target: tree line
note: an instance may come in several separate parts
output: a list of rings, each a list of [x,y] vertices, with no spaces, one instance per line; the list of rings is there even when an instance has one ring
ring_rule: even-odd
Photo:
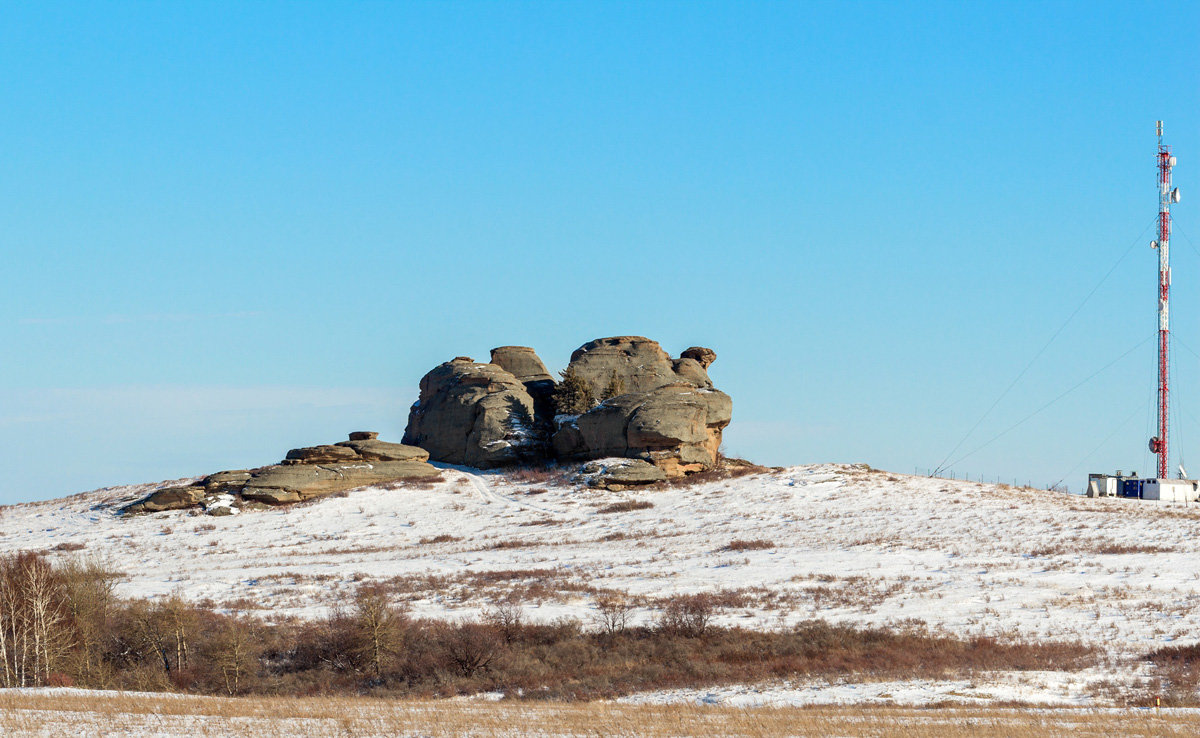
[[[867,674],[916,678],[991,669],[1075,669],[1094,661],[1092,649],[1075,643],[1006,643],[986,638],[960,640],[911,627],[900,629],[858,629],[814,620],[769,632],[714,626],[720,603],[714,595],[696,594],[670,597],[650,624],[634,625],[632,601],[614,593],[597,599],[589,623],[564,618],[551,623],[528,623],[522,602],[494,603],[481,617],[451,621],[412,618],[384,583],[362,583],[349,603],[313,620],[286,618],[275,622],[174,596],[152,599],[123,599],[114,594],[119,575],[84,558],[55,564],[35,552],[0,558],[0,668],[4,687],[59,686],[233,695],[373,693],[387,695],[441,696],[492,691],[535,698],[593,699],[644,690],[765,680],[802,675]]]

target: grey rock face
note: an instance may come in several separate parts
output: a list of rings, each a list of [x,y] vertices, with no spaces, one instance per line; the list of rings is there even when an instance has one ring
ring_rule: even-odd
[[[512,374],[498,366],[457,359],[438,366],[422,378],[418,402],[411,409],[403,443],[424,448],[435,461],[485,468],[544,458],[547,446],[546,436],[536,415],[535,404],[525,385]]]

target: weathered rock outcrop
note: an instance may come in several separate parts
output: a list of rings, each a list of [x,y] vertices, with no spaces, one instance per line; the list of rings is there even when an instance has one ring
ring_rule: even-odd
[[[697,386],[712,386],[704,366],[689,357],[685,375],[676,372],[675,363],[657,342],[641,336],[621,336],[593,340],[583,345],[572,354],[569,367],[591,384],[594,393],[598,398],[614,376],[627,392],[643,392],[681,381]]]
[[[476,363],[460,357],[437,367],[421,378],[419,400],[412,406],[403,442],[427,450],[433,460],[482,468],[544,459],[548,446],[542,420],[536,417],[535,401],[522,381],[501,367],[490,363]]]
[[[345,490],[376,484],[437,476],[439,470],[427,463],[430,454],[421,448],[379,441],[373,432],[350,433],[350,441],[291,450],[280,464],[252,471],[244,470],[223,471],[208,476],[193,484],[159,489],[144,499],[125,507],[124,513],[147,513],[201,506],[211,515],[233,514],[243,499],[275,504],[297,502]]]
[[[553,440],[556,455],[565,459],[593,459],[614,456],[637,458],[653,463],[671,476],[708,469],[715,465],[723,429],[730,423],[732,403],[729,396],[720,391],[681,384],[673,384],[646,392],[629,393],[607,400],[588,412],[573,418],[561,418]]]
[[[674,477],[715,466],[723,430],[731,420],[731,399],[714,388],[706,370],[717,359],[714,350],[692,346],[674,360],[655,341],[637,335],[594,339],[572,353],[569,369],[590,385],[593,396],[602,397],[615,386],[619,393],[580,415],[556,416],[552,397],[556,384],[537,354],[529,347],[505,346],[491,350],[491,363],[481,365],[461,356],[432,370],[422,379],[419,400],[411,409],[404,442],[427,449],[434,460],[483,467],[542,461],[548,458],[583,460],[614,456],[641,459]]]
[[[548,438],[551,428],[551,420],[555,414],[553,395],[556,383],[541,360],[532,348],[519,346],[503,346],[491,350],[491,363],[507,371],[522,383],[533,400],[534,406],[534,421],[540,436]]]

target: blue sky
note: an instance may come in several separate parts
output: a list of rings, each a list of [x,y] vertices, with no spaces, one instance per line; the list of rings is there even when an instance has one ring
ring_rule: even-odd
[[[1156,207],[1153,121],[1165,120],[1184,200],[1175,209],[1177,450],[1200,466],[1200,261],[1197,5],[1178,3],[208,3],[12,4],[0,20],[0,341],[0,503],[45,498],[110,484],[142,482],[273,462],[292,446],[331,441],[364,427],[398,440],[421,374],[460,353],[483,359],[493,345],[530,344],[557,371],[579,344],[603,335],[647,334],[673,353],[699,343],[719,353],[710,374],[735,400],[728,450],[765,463],[862,462],[903,472],[937,466],[1115,263],[1115,271],[955,455],[968,453],[1130,349],[1128,356],[956,467],[958,474],[1077,484],[1089,469],[1151,469],[1146,444],[1154,365],[1153,335],[1156,258],[1147,246]]]

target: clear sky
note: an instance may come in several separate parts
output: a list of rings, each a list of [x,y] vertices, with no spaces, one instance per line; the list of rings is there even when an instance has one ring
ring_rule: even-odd
[[[151,481],[276,462],[289,447],[339,440],[347,431],[370,428],[398,441],[421,374],[460,353],[484,360],[493,345],[533,345],[553,371],[563,368],[572,350],[595,336],[638,334],[656,338],[672,354],[697,343],[717,350],[712,379],[735,399],[727,450],[765,463],[862,462],[904,473],[937,466],[1092,290],[1101,287],[954,456],[963,456],[1121,355],[1131,353],[1040,414],[954,466],[957,473],[1078,485],[1089,469],[1152,470],[1146,447],[1153,387],[1156,257],[1148,247],[1156,206],[1153,121],[1162,118],[1179,161],[1174,251],[1178,448],[1200,474],[1200,95],[1200,7],[1192,3],[554,3],[144,3],[8,3],[0,16],[0,502],[47,498],[112,484]]]

